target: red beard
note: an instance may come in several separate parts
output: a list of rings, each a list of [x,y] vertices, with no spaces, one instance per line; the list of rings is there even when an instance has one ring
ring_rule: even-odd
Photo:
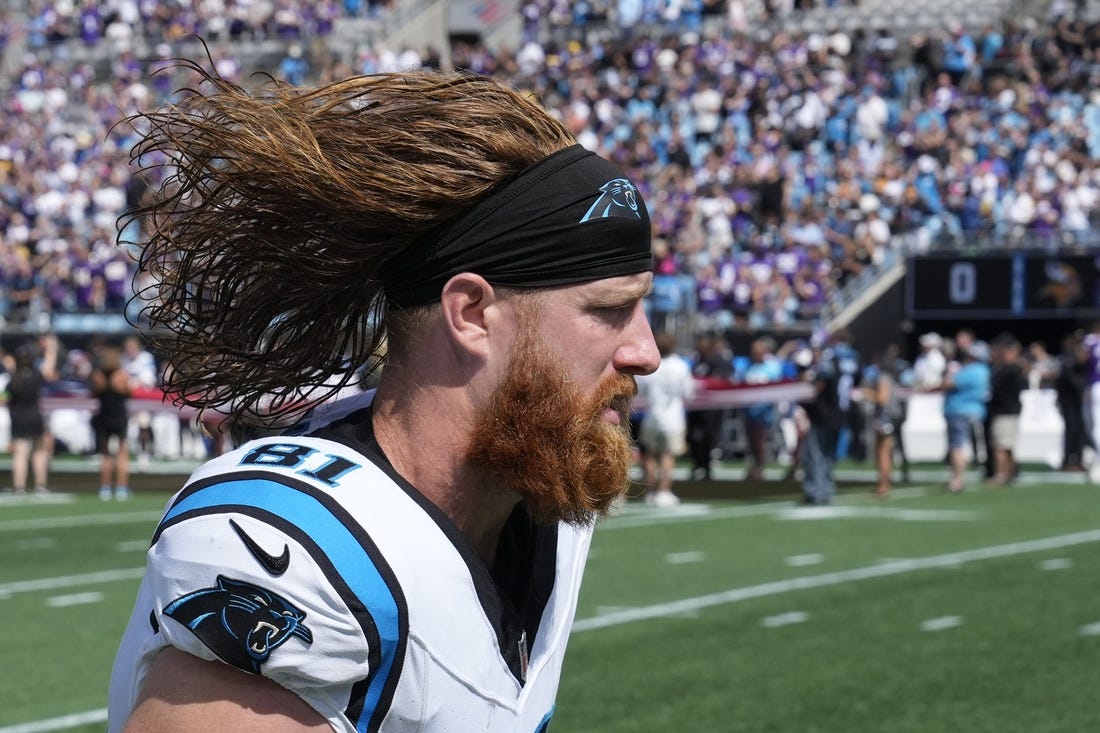
[[[632,453],[629,425],[630,406],[637,389],[634,377],[619,373],[600,384],[592,398],[585,398],[541,345],[528,340],[518,345],[511,357],[504,381],[477,416],[465,457],[471,464],[519,495],[532,519],[546,524],[562,521],[578,525],[589,524],[608,513],[613,503],[627,492]],[[608,407],[619,412],[620,425],[608,424],[603,415]]]

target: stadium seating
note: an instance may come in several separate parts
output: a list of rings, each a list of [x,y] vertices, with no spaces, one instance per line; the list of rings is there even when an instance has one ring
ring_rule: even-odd
[[[932,84],[938,68],[917,60],[907,34],[919,26],[929,40],[943,47],[956,21],[977,40],[986,26],[997,27],[1013,7],[1004,0],[982,0],[962,6],[942,0],[915,5],[894,0],[866,0],[858,4],[821,4],[777,18],[750,17],[759,24],[750,40],[716,15],[694,29],[692,18],[643,17],[648,40],[615,26],[617,7],[611,3],[592,46],[574,39],[560,47],[554,38],[552,5],[545,3],[536,42],[544,45],[544,61],[530,73],[516,67],[511,48],[459,50],[456,57],[487,73],[510,76],[560,108],[583,141],[637,169],[672,250],[672,274],[699,277],[708,264],[721,265],[723,253],[750,268],[751,282],[737,268],[722,275],[722,310],[733,315],[742,307],[732,303],[737,286],[753,291],[734,327],[811,327],[830,309],[808,306],[791,270],[783,271],[783,282],[768,278],[772,257],[789,245],[792,258],[815,246],[792,240],[792,227],[804,227],[803,207],[820,212],[831,241],[813,289],[829,301],[856,273],[876,267],[883,253],[864,252],[849,241],[868,216],[859,203],[870,199],[890,225],[889,249],[900,247],[905,232],[917,232],[922,243],[987,241],[990,247],[1020,231],[1042,236],[1042,224],[1005,221],[1012,185],[981,197],[981,229],[967,229],[959,190],[961,160],[977,167],[995,158],[979,144],[959,160],[942,160],[897,146],[897,172],[871,175],[876,165],[849,165],[864,153],[858,115],[871,89],[885,101],[889,116],[884,130],[897,141],[913,134],[921,116],[939,106],[936,96],[920,94],[921,83]],[[146,78],[156,64],[143,61],[167,53],[193,55],[199,47],[184,31],[214,32],[215,64],[244,80],[253,69],[277,73],[291,45],[300,44],[312,78],[383,67],[398,60],[380,41],[402,44],[400,28],[413,22],[425,2],[410,0],[368,13],[345,3],[312,4],[299,19],[250,18],[235,30],[184,5],[169,4],[153,19],[127,15],[129,4],[117,2],[118,18],[103,10],[93,31],[78,23],[75,5],[32,2],[22,31],[7,34],[7,134],[0,136],[0,157],[12,165],[25,157],[29,138],[17,131],[32,128],[46,130],[45,146],[75,165],[77,176],[95,166],[124,164],[124,148],[99,145],[111,123],[130,106],[166,97],[182,77]],[[66,273],[44,272],[43,257],[33,258],[39,280],[49,277],[56,299],[39,298],[42,318],[24,325],[10,307],[3,309],[9,332],[41,329],[44,323],[66,333],[124,330],[118,306],[81,306],[99,315],[91,319],[65,318],[74,307],[63,291],[77,286]],[[719,82],[727,97],[755,94],[750,78],[774,75],[762,99],[768,115],[727,106],[716,128],[700,128],[705,118],[695,107],[694,91]],[[21,210],[36,211],[29,192],[51,187],[64,197],[70,184],[53,177],[63,160],[35,162],[30,175],[10,181],[9,196]],[[997,125],[1017,122],[999,111],[995,90],[960,84],[948,116],[966,112]],[[761,173],[749,163],[769,150],[790,190],[774,221],[761,208]],[[110,238],[48,210],[34,215],[47,218],[48,242],[83,239],[93,259],[102,257]],[[667,56],[683,74],[682,98],[673,105],[649,108],[611,90],[609,79],[631,84],[641,99],[669,99],[667,84],[655,71]],[[1085,98],[1068,86],[1053,106],[1065,122],[1100,125],[1100,110],[1089,112]],[[822,99],[822,115],[804,135],[790,125],[797,117],[778,92],[784,87],[792,100]],[[1037,44],[1052,30],[1034,23],[1008,26],[1003,57],[1025,44]],[[1072,136],[1054,145],[1032,119],[1023,118],[1034,154],[1053,152],[1062,164]],[[1016,152],[1008,181],[1043,186],[1025,150]],[[677,182],[667,173],[675,131],[683,134],[689,168]],[[7,231],[0,252],[0,275],[11,290],[14,231]],[[910,180],[917,162],[934,166],[927,187]],[[76,136],[49,122],[61,111],[79,125]],[[59,99],[58,113],[27,108],[27,100]],[[872,34],[885,34],[895,49],[888,58],[879,55]],[[651,194],[673,183],[686,194],[665,199]],[[102,103],[108,87],[126,103],[120,109]],[[112,221],[118,210],[92,205],[100,221]],[[703,188],[717,172],[716,198],[703,195]],[[586,88],[603,89],[600,100],[586,100]],[[733,217],[714,213],[731,204],[737,208]],[[898,196],[915,184],[918,200]],[[805,176],[806,160],[819,170],[815,178]],[[682,313],[698,313],[695,302],[685,302]],[[791,75],[793,59],[797,61],[804,79]],[[627,59],[625,68],[611,69],[614,58]],[[680,118],[679,130],[668,124],[673,112]],[[567,64],[570,74],[560,75],[555,64]],[[128,34],[109,29],[128,22]],[[761,13],[760,3],[747,3],[750,12]],[[725,69],[735,57],[738,76]],[[633,149],[644,138],[651,150]],[[31,256],[42,244],[28,241]],[[708,197],[722,206],[705,208]],[[18,31],[18,14],[8,21]]]

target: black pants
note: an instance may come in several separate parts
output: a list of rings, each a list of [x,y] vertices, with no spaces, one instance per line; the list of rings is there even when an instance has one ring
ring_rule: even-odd
[[[710,478],[710,470],[712,453],[717,443],[720,430],[722,413],[718,410],[692,410],[687,413],[687,438],[693,474],[700,473],[706,478]]]
[[[990,439],[992,431],[992,416],[988,410],[982,424],[982,434],[980,438],[976,433],[972,436],[974,455],[979,455],[979,440],[983,441],[985,450],[984,475],[985,479],[992,479],[996,473],[994,453],[990,444]]]
[[[1060,402],[1059,407],[1064,423],[1063,457],[1062,468],[1082,466],[1083,461],[1083,454],[1086,447],[1091,446],[1092,441],[1086,426],[1083,411],[1083,402],[1079,400],[1075,403]]]

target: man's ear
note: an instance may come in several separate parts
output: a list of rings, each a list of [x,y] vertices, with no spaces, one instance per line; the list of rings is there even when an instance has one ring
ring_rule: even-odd
[[[472,273],[461,273],[454,276],[444,285],[440,300],[442,317],[448,333],[458,349],[483,358],[488,356],[490,327],[497,313],[498,298],[493,286],[479,275]]]

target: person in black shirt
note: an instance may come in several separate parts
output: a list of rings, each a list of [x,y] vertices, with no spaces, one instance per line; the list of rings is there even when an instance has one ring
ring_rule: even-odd
[[[837,490],[833,475],[840,433],[847,420],[848,413],[852,406],[852,392],[859,385],[862,371],[859,355],[851,345],[851,336],[843,329],[834,334],[831,345],[821,351],[803,377],[814,384],[816,398],[804,406],[810,425],[802,455],[804,471],[802,503],[821,505],[830,504]]]
[[[994,359],[990,391],[989,407],[990,425],[989,446],[993,453],[994,473],[989,483],[996,485],[1006,485],[1016,478],[1017,468],[1013,451],[1018,434],[1021,409],[1021,394],[1028,386],[1026,373],[1021,363],[1021,347],[1016,338],[1008,334],[1003,334],[994,343]]]
[[[1086,447],[1091,447],[1095,450],[1085,419],[1084,407],[1087,379],[1088,353],[1079,334],[1074,334],[1064,339],[1059,368],[1054,383],[1057,399],[1057,404],[1064,423],[1062,470],[1074,472],[1084,471],[1084,452]]]
[[[718,443],[725,410],[710,410],[688,410],[687,415],[687,437],[692,466],[692,474],[694,478],[711,479],[711,464],[713,453]],[[698,378],[731,379],[733,370],[733,355],[722,337],[714,334],[705,333],[699,335],[696,341],[696,350],[691,359],[692,375]]]
[[[131,390],[128,376],[121,363],[121,350],[114,346],[104,346],[101,350],[97,366],[90,376],[91,393],[98,398],[99,408],[93,419],[97,448],[101,458],[99,498],[103,500],[114,498],[121,500],[129,499],[129,450],[127,442],[128,426],[127,404]]]
[[[46,487],[50,450],[49,437],[40,402],[45,383],[56,379],[56,340],[45,340],[45,353],[39,354],[35,344],[25,344],[18,349],[10,369],[11,373],[6,390],[6,400],[9,412],[11,429],[12,482],[16,494],[26,494],[28,473],[33,476],[35,493],[42,494],[49,492]]]

